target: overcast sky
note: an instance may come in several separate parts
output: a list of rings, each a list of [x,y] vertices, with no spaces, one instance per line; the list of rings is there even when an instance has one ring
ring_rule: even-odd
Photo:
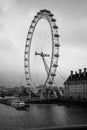
[[[0,85],[5,85],[10,86],[14,85],[15,86],[19,85],[24,79],[24,48],[28,29],[34,16],[40,9],[44,9],[45,8],[51,11],[54,15],[57,20],[57,25],[59,26],[60,42],[60,47],[59,54],[60,52],[59,65],[60,69],[61,69],[65,76],[65,78],[67,78],[71,70],[78,71],[79,68],[84,69],[82,68],[87,67],[87,0],[0,0]]]

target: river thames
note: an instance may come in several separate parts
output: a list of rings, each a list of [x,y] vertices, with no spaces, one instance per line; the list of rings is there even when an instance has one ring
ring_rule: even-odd
[[[29,110],[27,111],[19,111],[12,107],[1,104],[0,105],[0,130],[16,130],[14,129],[21,130],[25,130],[30,128],[34,128],[51,127],[57,127],[69,125],[87,124],[87,108],[75,107],[70,106],[70,107],[65,106],[61,106],[54,104],[53,105],[51,104],[42,105],[34,104],[30,104]]]

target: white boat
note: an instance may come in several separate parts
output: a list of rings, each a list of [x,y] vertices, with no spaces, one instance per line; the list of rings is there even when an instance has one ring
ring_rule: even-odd
[[[19,99],[14,99],[16,100],[12,100],[11,105],[11,106],[16,108],[16,109],[20,110],[23,109],[21,110],[26,109],[26,105],[24,101],[20,101]]]
[[[19,99],[20,98],[15,98],[17,99],[13,99],[11,102],[11,106],[16,108],[18,110],[27,110],[29,107],[29,103],[25,102],[24,101]]]
[[[25,109],[26,107],[26,103],[25,105],[24,101],[20,101],[16,106],[16,109],[21,110],[21,109]]]

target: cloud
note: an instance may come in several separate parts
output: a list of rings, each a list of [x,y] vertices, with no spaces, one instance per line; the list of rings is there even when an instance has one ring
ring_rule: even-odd
[[[13,53],[14,49],[13,43],[7,38],[3,39],[0,39],[0,52],[7,53],[11,53],[9,54]]]
[[[69,44],[70,46],[70,44],[74,46],[80,46],[84,48],[85,47],[87,47],[87,24],[86,23],[87,19],[84,19],[82,20],[78,22],[79,21],[75,22],[76,21],[73,22],[67,21],[67,24],[65,21],[65,26],[62,26],[61,29],[60,33],[61,39],[60,37],[61,41],[62,41],[66,43],[68,45]]]
[[[16,75],[17,74],[13,71],[17,72],[18,70],[20,74],[22,73],[23,75],[24,53],[24,49],[26,38],[27,32],[33,18],[40,9],[46,8],[52,11],[52,12],[57,20],[57,25],[59,26],[60,42],[60,48],[59,53],[60,51],[60,56],[59,63],[63,69],[63,72],[67,75],[71,68],[72,69],[77,67],[82,67],[86,65],[87,64],[86,59],[87,59],[86,55],[87,45],[87,1],[85,0],[42,0],[0,0],[0,60],[1,58],[0,63],[1,63],[0,68],[0,72],[4,71],[3,72],[3,75],[7,75],[10,70],[12,74]],[[20,80],[20,75],[19,77]]]

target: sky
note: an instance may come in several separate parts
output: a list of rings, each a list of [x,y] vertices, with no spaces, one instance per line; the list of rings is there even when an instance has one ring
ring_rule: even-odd
[[[59,30],[60,40],[59,38],[60,45],[59,52],[60,56],[58,62],[59,66],[58,71],[61,70],[61,72],[60,73],[64,75],[65,81],[69,75],[71,70],[76,71],[79,69],[87,68],[87,0],[0,0],[0,85],[13,86],[19,86],[21,82],[24,82],[24,51],[27,33],[30,25],[33,18],[40,9],[44,9],[45,8],[51,11],[54,15],[57,21],[56,23],[59,27],[58,32]],[[64,81],[60,80],[59,84],[62,85]]]

